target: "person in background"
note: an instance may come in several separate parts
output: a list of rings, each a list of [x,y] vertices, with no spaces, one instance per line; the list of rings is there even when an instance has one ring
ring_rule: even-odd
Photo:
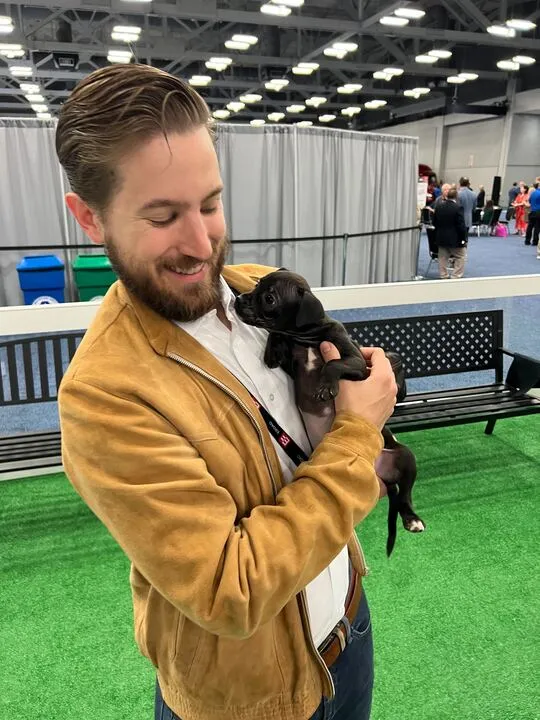
[[[511,188],[509,189],[508,194],[508,205],[509,209],[514,207],[514,203],[520,191],[520,188],[517,182],[514,182]]]
[[[442,184],[440,183],[436,185],[433,190],[433,197],[435,200],[439,198],[441,196],[442,190]]]
[[[470,188],[470,182],[468,178],[462,177],[460,180],[460,189],[458,193],[458,201],[462,208],[463,208],[465,224],[467,229],[467,234],[468,236],[469,229],[473,223],[473,210],[476,208],[477,198],[476,194]]]
[[[515,234],[521,237],[524,236],[527,228],[527,223],[525,219],[525,213],[528,202],[528,198],[529,186],[522,184],[519,188],[519,192],[512,206],[515,208]]]
[[[530,245],[532,239],[532,245],[538,246],[540,231],[540,183],[535,183],[533,191],[529,194],[529,206],[530,204],[529,218],[526,231],[525,240],[525,245]]]
[[[436,230],[436,240],[438,248],[439,270],[441,279],[449,279],[448,265],[449,261],[453,260],[453,278],[457,279],[463,276],[467,254],[468,231],[465,220],[463,207],[457,203],[458,195],[456,188],[449,188],[447,198],[435,209],[433,223]]]
[[[477,202],[476,207],[480,209],[483,209],[485,205],[485,189],[483,185],[479,185],[479,192],[477,198]]]

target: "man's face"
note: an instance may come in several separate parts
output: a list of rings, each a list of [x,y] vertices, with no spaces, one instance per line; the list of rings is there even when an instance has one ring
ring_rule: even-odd
[[[204,127],[185,134],[171,134],[167,139],[159,135],[125,158],[118,167],[121,185],[110,205],[103,223],[103,239],[113,266],[127,287],[153,309],[166,318],[185,322],[199,318],[217,305],[219,298],[219,278],[229,249],[221,197],[222,185],[216,154],[208,131]]]

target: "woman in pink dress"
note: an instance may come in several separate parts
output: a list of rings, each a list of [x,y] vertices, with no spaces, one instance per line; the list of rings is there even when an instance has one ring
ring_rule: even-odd
[[[525,213],[527,205],[529,188],[525,185],[520,185],[520,192],[513,203],[515,210],[515,231],[518,236],[524,236],[527,228],[527,222],[525,219]]]

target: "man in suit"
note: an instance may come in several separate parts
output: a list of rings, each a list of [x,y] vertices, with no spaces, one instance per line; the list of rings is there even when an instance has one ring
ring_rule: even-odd
[[[467,230],[467,236],[469,229],[473,223],[473,211],[476,207],[477,201],[477,195],[470,188],[470,182],[468,178],[462,177],[460,180],[460,189],[458,195],[459,204],[463,207],[465,223]]]
[[[468,229],[465,222],[463,207],[457,203],[458,195],[456,188],[452,188],[448,191],[446,200],[435,209],[433,223],[436,229],[436,240],[438,248],[439,268],[441,279],[449,279],[448,265],[449,259],[453,259],[453,278],[457,279],[463,276],[467,254]]]

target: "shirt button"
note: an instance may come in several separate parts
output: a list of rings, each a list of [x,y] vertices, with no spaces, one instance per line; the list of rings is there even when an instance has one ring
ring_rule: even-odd
[[[271,399],[269,400],[273,402],[275,398],[274,395],[275,394],[270,394],[269,398]]]

